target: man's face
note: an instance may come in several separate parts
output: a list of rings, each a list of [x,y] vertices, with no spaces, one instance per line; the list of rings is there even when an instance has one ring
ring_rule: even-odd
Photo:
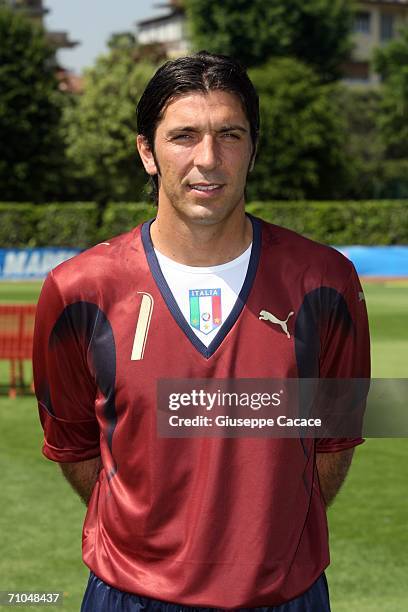
[[[148,174],[159,173],[159,210],[175,213],[186,221],[209,225],[217,223],[229,217],[235,210],[244,208],[244,191],[253,149],[250,134],[250,127],[239,98],[232,94],[221,91],[212,91],[207,94],[193,92],[177,98],[167,106],[163,117],[157,126],[154,147],[154,157],[141,136],[138,140],[138,148]]]

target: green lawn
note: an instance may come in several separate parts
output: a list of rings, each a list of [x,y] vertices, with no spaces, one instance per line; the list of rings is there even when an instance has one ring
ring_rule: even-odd
[[[38,281],[24,282],[2,281],[0,284],[0,303],[36,303],[43,283]]]
[[[331,565],[327,572],[330,585],[333,612],[405,612],[408,608],[407,578],[408,574],[408,510],[407,493],[408,471],[408,439],[370,439],[362,446],[357,448],[351,472],[335,503],[329,512],[329,520],[331,539]],[[372,342],[372,368],[374,378],[408,378],[408,285],[386,284],[365,284],[364,288],[369,316]]]
[[[2,442],[0,446],[0,485],[2,505],[0,516],[0,528],[2,536],[0,564],[0,589],[59,590],[65,593],[64,611],[78,612],[88,572],[81,562],[80,545],[84,508],[61,477],[58,467],[40,456],[41,434],[34,398],[25,396],[12,401],[4,396],[0,401],[0,415],[2,426]],[[357,449],[351,472],[345,485],[329,514],[332,564],[328,571],[333,612],[405,612],[408,608],[407,578],[408,574],[408,512],[407,493],[408,471],[408,439],[371,439]],[[375,285],[365,285],[373,342],[373,375],[377,377],[408,377],[408,287]],[[36,283],[24,284],[0,284],[0,301],[35,301],[40,285]],[[31,609],[50,610],[49,606]]]
[[[79,611],[82,594],[89,573],[81,561],[81,531],[85,508],[63,479],[58,466],[42,457],[41,452],[42,432],[38,421],[35,401],[32,396],[13,400],[3,398],[0,403],[0,414],[2,426],[2,443],[0,447],[0,463],[2,467],[0,478],[1,501],[0,524],[1,542],[0,573],[0,590],[18,589],[29,590],[63,591],[65,595],[64,610],[75,612]],[[31,607],[37,610],[51,610],[50,606]]]
[[[388,378],[408,378],[408,285],[403,285],[388,283],[384,285],[376,284],[365,284],[364,288],[369,316],[372,341],[372,362],[373,376]]]
[[[362,446],[357,448],[351,471],[345,484],[329,513],[331,553],[331,565],[327,572],[331,594],[333,612],[405,612],[408,608],[407,578],[408,574],[408,516],[407,493],[408,471],[408,439],[370,439]]]

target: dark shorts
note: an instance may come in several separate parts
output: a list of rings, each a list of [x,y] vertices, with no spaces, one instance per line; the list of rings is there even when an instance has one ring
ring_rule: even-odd
[[[131,594],[120,591],[108,585],[98,578],[91,572],[81,608],[81,612],[140,612],[144,611],[153,612],[214,612],[218,608],[190,607]],[[318,580],[305,593],[289,602],[273,607],[243,608],[239,610],[249,610],[259,612],[330,612],[329,594],[326,577],[323,573]]]

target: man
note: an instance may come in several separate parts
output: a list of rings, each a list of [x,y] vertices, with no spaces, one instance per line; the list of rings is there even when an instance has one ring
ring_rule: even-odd
[[[325,506],[331,502],[345,478],[358,439],[187,438],[171,439],[156,435],[156,386],[161,379],[289,378],[308,377],[339,378],[368,377],[369,355],[366,313],[360,286],[352,264],[339,253],[286,230],[245,215],[245,185],[255,157],[259,127],[258,97],[244,70],[232,59],[203,52],[164,64],[152,78],[138,105],[138,148],[143,164],[157,188],[158,217],[124,235],[104,242],[56,268],[46,280],[38,306],[34,358],[36,389],[45,436],[44,455],[60,464],[64,474],[88,505],[83,535],[83,559],[92,571],[81,610],[185,610],[193,608],[242,609],[258,607],[283,612],[324,612],[330,609],[324,570],[329,563]]]

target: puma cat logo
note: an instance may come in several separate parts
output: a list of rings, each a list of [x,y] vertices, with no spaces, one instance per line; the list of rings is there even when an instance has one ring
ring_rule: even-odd
[[[290,334],[288,330],[287,323],[289,319],[295,313],[292,311],[290,312],[285,320],[281,320],[271,313],[265,310],[261,310],[259,314],[259,320],[269,321],[272,323],[277,324],[281,326],[282,330],[287,336],[290,340]]]

